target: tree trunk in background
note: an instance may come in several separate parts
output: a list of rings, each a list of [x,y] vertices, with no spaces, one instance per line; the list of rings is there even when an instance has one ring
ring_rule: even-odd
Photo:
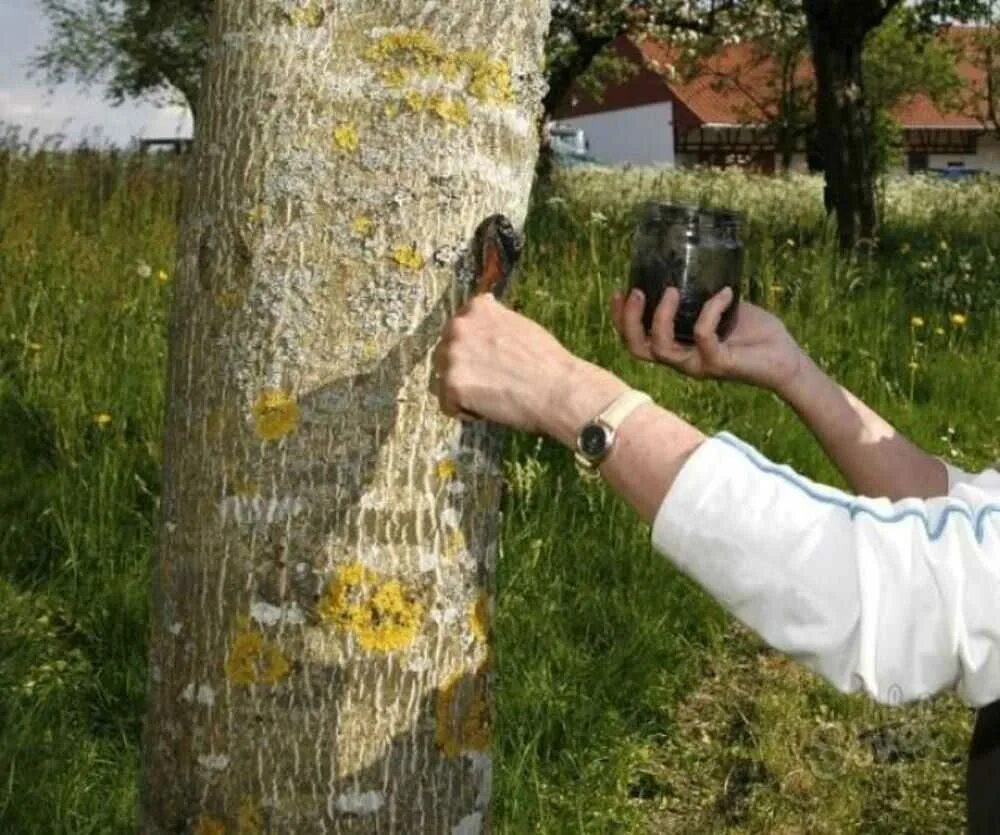
[[[473,833],[489,827],[489,627],[499,519],[500,438],[495,427],[462,425],[442,415],[428,389],[431,351],[448,316],[464,296],[455,279],[462,251],[481,218],[498,211],[523,224],[537,149],[548,0],[519,0],[509,3],[219,0],[181,237],[172,325],[161,542],[154,574],[152,641],[140,824],[142,833]]]
[[[804,5],[808,23],[813,62],[817,81],[816,122],[823,159],[828,199],[836,213],[840,248],[848,251],[863,241],[872,242],[878,229],[875,206],[872,122],[871,112],[863,92],[862,52],[865,35],[874,25],[866,25],[865,17],[856,7],[866,10],[867,3],[844,4],[826,0],[805,0]]]

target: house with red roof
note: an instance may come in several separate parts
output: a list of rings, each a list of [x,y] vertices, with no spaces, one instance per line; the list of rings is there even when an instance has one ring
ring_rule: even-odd
[[[774,64],[768,59],[761,60],[747,43],[730,45],[706,59],[694,79],[677,71],[679,53],[664,43],[649,38],[635,40],[622,36],[609,47],[634,65],[634,73],[624,81],[607,86],[599,100],[575,86],[555,115],[559,125],[584,131],[590,155],[602,163],[686,167],[698,165],[741,166],[772,173],[781,163],[780,150],[767,118],[767,101],[773,94]],[[907,170],[981,171],[1000,173],[1000,140],[985,116],[985,101],[979,114],[969,107],[950,109],[935,103],[928,95],[919,94],[897,105],[891,112],[903,129]],[[985,85],[985,72],[972,61],[971,30],[953,26],[942,35],[960,47],[957,71],[971,100]],[[799,137],[790,160],[792,170],[816,169],[821,163],[816,160],[805,137]],[[794,71],[795,83],[812,79],[812,65],[806,57]]]

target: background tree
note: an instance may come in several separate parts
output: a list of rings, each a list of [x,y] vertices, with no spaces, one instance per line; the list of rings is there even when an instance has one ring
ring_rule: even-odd
[[[161,542],[155,569],[141,828],[142,833],[478,832],[489,825],[490,620],[499,505],[499,438],[488,424],[463,428],[440,412],[429,387],[430,354],[448,314],[462,297],[470,256],[460,252],[481,219],[500,210],[520,226],[525,216],[534,165],[548,2],[536,0],[491,5],[403,0],[388,4],[219,0],[184,211],[171,330]]]
[[[807,135],[814,131],[815,85],[813,75],[807,64],[808,40],[804,15],[798,0],[768,0],[735,8],[727,19],[725,28],[700,38],[682,51],[678,70],[686,79],[709,78],[714,90],[721,93],[735,92],[745,101],[739,114],[746,124],[765,125],[774,138],[782,170],[788,171],[794,153]],[[729,45],[738,42],[746,43],[746,59],[738,62],[720,62],[712,58]]]
[[[52,84],[72,80],[88,85],[105,84],[108,98],[118,104],[130,98],[179,101],[196,113],[202,72],[207,57],[208,27],[214,0],[41,0],[42,8],[48,19],[51,32],[50,39],[34,58],[33,64]]]
[[[876,176],[884,174],[891,166],[902,162],[902,127],[892,115],[892,109],[911,100],[917,94],[926,95],[942,109],[949,109],[963,92],[963,83],[957,72],[958,53],[943,31],[923,25],[912,7],[899,6],[891,13],[886,20],[866,41],[864,53],[864,79],[868,99],[873,112],[873,142],[874,168]]]
[[[971,64],[979,77],[965,94],[957,109],[961,112],[981,121],[984,128],[1000,139],[1000,2],[996,0],[984,0],[972,20],[974,26],[966,28],[956,28],[952,32],[956,45],[960,45],[963,58]]]
[[[34,59],[34,66],[55,84],[72,79],[87,85],[105,83],[107,96],[117,104],[131,97],[179,97],[194,111],[197,107],[201,74],[207,55],[207,26],[214,0],[64,0],[40,0],[51,27],[51,37]],[[544,101],[544,113],[551,114],[577,77],[590,73],[589,82],[594,89],[627,69],[624,63],[602,54],[603,48],[622,33],[678,31],[711,32],[726,11],[744,0],[713,0],[693,5],[675,0],[552,0],[552,22],[546,42],[546,70],[549,86]]]
[[[828,201],[836,213],[840,247],[849,251],[859,244],[871,245],[876,241],[878,227],[875,197],[875,180],[877,157],[874,135],[875,113],[866,89],[864,47],[868,36],[879,28],[900,4],[898,0],[803,0],[817,85],[816,112],[817,135],[824,164]],[[946,20],[967,19],[976,13],[979,0],[921,0],[911,6],[905,26],[910,33],[933,31]],[[886,66],[890,66],[893,57],[889,54]]]

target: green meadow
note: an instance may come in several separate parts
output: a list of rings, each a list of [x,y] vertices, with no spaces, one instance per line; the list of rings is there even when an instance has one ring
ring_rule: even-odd
[[[503,833],[950,833],[962,829],[964,761],[971,713],[951,696],[896,709],[842,695],[756,640],[650,547],[649,529],[605,487],[580,482],[567,452],[548,440],[514,433],[508,442],[497,621],[496,830]],[[133,830],[145,673],[148,577],[159,502],[167,311],[171,300],[180,175],[176,159],[88,152],[24,151],[12,145],[0,161],[0,833],[125,833]],[[697,200],[746,212],[746,294],[778,313],[821,365],[923,447],[974,470],[1000,457],[1000,182],[950,183],[918,178],[891,179],[880,192],[885,221],[879,254],[849,261],[836,256],[817,177],[763,178],[732,172],[576,171],[563,173],[533,200],[523,266],[510,300],[580,355],[606,366],[709,433],[726,429],[814,479],[844,486],[810,434],[776,397],[745,386],[688,380],[664,368],[635,362],[622,348],[608,318],[610,293],[627,280],[633,208],[643,199]]]

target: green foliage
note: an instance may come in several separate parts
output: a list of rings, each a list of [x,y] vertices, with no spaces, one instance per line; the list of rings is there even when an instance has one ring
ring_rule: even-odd
[[[208,31],[213,5],[212,0],[41,0],[42,9],[49,21],[52,35],[34,58],[34,67],[55,84],[71,79],[87,85],[105,83],[108,98],[117,104],[135,96],[157,99],[180,97],[193,111],[197,110],[201,75],[208,51]]]
[[[762,832],[814,822],[812,832],[958,831],[967,713],[949,699],[894,713],[834,693],[816,678],[761,651],[758,642],[730,630],[731,619],[649,547],[649,531],[606,487],[579,482],[567,452],[549,441],[515,434],[507,458],[497,629],[496,828],[503,833]],[[0,831],[29,835],[131,833],[145,677],[149,562],[158,500],[165,338],[175,226],[178,169],[172,159],[0,151],[0,512]],[[991,180],[957,185],[917,178],[888,184],[884,254],[865,262],[837,258],[815,178],[768,179],[731,172],[630,172],[594,170],[562,175],[530,215],[523,271],[512,298],[580,355],[608,367],[710,433],[724,427],[814,479],[842,485],[809,433],[776,398],[751,388],[689,381],[659,367],[635,364],[622,349],[607,317],[610,292],[626,281],[633,207],[648,196],[732,206],[747,212],[747,289],[779,313],[819,363],[925,448],[972,470],[1000,457],[997,429],[1000,321],[1000,187]],[[897,762],[877,759],[886,739],[905,753]]]
[[[904,164],[903,153],[904,141],[901,127],[888,112],[892,107],[906,102],[918,93],[927,95],[943,110],[953,109],[963,91],[963,84],[955,67],[959,56],[953,46],[935,32],[922,28],[913,8],[899,6],[865,42],[864,63],[864,79],[866,96],[873,113],[874,168],[876,175],[884,175],[890,168]]]
[[[865,41],[864,78],[866,96],[874,110],[885,110],[922,92],[941,106],[948,106],[963,87],[955,66],[958,55],[950,44],[935,33],[920,29],[914,10],[901,6]]]

